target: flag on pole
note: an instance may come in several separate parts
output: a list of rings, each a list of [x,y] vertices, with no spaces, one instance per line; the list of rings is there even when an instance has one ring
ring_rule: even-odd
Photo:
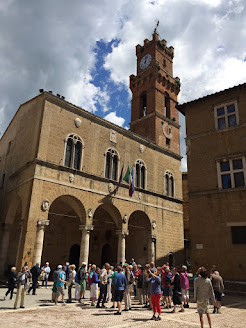
[[[134,173],[133,168],[130,175],[129,193],[129,195],[131,198],[134,192]]]
[[[123,174],[124,165],[123,164],[121,171],[119,179],[119,184],[122,182]]]
[[[125,182],[129,184],[130,172],[130,171],[129,164],[125,175],[123,179]]]

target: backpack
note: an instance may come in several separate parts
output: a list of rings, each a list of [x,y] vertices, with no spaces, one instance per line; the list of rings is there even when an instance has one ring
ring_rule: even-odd
[[[82,269],[80,269],[80,279],[82,280],[86,280],[86,271]]]
[[[90,286],[93,282],[95,273],[94,272],[91,278],[89,278],[89,284]]]

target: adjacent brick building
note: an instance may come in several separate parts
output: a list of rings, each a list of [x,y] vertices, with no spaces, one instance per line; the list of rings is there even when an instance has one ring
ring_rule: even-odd
[[[245,280],[246,260],[246,167],[246,83],[178,106],[178,108],[186,117],[188,176],[188,199],[190,227],[191,257],[193,270],[202,264],[210,268],[214,263],[224,278],[234,280]]]
[[[180,85],[179,80],[172,77],[173,47],[167,48],[165,40],[158,41],[158,34],[154,32],[152,41],[145,40],[144,46],[137,46],[137,76],[130,76],[130,86],[133,93],[131,127],[130,131],[115,125],[50,93],[41,90],[41,94],[21,105],[0,141],[0,203],[1,243],[0,252],[1,274],[11,265],[16,265],[18,269],[25,261],[31,265],[37,262],[42,263],[48,260],[53,268],[58,264],[70,261],[78,266],[80,261],[93,262],[99,265],[107,261],[114,263],[133,258],[143,264],[155,259],[160,265],[167,260],[180,263],[184,260],[181,157],[179,151],[179,133],[178,112],[175,107]],[[133,196],[129,197],[127,184],[119,181],[122,168],[125,174],[128,165],[134,169],[135,189]]]

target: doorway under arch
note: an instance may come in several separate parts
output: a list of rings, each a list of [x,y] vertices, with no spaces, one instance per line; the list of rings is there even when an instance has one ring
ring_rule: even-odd
[[[113,247],[108,242],[107,244],[103,245],[101,253],[101,266],[102,266],[107,262],[109,262],[111,264],[115,262],[115,253]]]
[[[151,226],[149,218],[144,212],[140,211],[135,211],[130,216],[128,224],[129,234],[126,239],[126,257],[127,261],[131,261],[132,258],[139,264],[145,265],[148,261],[150,256],[149,254],[150,250],[149,247],[151,232]]]
[[[103,204],[98,207],[95,212],[93,218],[93,222],[94,228],[90,235],[90,242],[89,263],[93,263],[97,265],[102,265],[106,262],[108,262],[112,265],[117,263],[118,236],[117,236],[116,232],[119,228],[121,217],[117,208],[111,204]]]
[[[76,268],[77,269],[78,269],[80,264],[79,265],[80,251],[80,246],[78,244],[74,244],[70,249],[69,262],[71,264],[75,264]]]
[[[45,230],[44,239],[43,250],[41,262],[43,264],[48,261],[52,270],[54,270],[58,264],[64,265],[68,260],[70,263],[79,265],[79,246],[81,242],[81,232],[78,227],[81,223],[80,218],[85,216],[82,205],[77,199],[72,196],[63,195],[54,200],[50,207],[48,218],[50,221]]]

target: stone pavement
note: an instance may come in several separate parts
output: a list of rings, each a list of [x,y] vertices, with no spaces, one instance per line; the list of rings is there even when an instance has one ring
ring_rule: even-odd
[[[86,298],[82,305],[75,301],[71,304],[64,305],[60,304],[56,306],[49,302],[51,295],[51,286],[47,289],[37,289],[37,295],[26,295],[25,300],[25,309],[21,309],[13,310],[14,298],[10,301],[8,295],[8,300],[3,301],[3,297],[7,289],[0,288],[0,327],[4,327],[23,326],[28,328],[49,327],[67,326],[76,327],[88,327],[92,328],[97,327],[117,328],[130,327],[154,327],[183,328],[200,327],[198,314],[196,312],[196,303],[190,303],[190,309],[186,309],[184,313],[170,313],[170,310],[163,309],[162,320],[157,322],[150,321],[152,312],[143,308],[137,304],[137,301],[133,300],[132,311],[126,312],[122,312],[121,316],[114,316],[115,309],[110,309],[111,303],[106,303],[107,309],[100,309],[90,306],[89,298],[89,292],[86,293]],[[223,301],[224,305],[221,310],[222,314],[211,314],[212,318],[212,328],[246,328],[246,296],[236,296],[226,295]],[[205,327],[208,327],[205,317]]]

